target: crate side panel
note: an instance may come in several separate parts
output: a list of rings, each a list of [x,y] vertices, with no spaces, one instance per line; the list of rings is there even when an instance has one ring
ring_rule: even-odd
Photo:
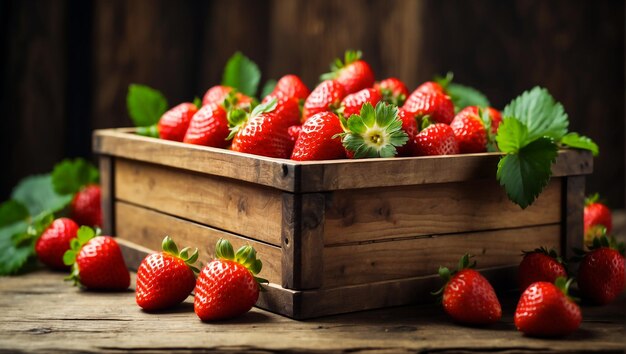
[[[268,279],[271,283],[281,284],[281,252],[280,248],[218,230],[192,222],[119,201],[115,204],[117,224],[117,236],[152,250],[160,250],[163,237],[167,234],[174,239],[179,247],[198,247],[200,251],[200,260],[204,264],[214,258],[216,241],[220,238],[228,239],[236,249],[248,243],[256,249],[259,258],[263,263],[263,268],[259,276]]]
[[[231,232],[279,246],[281,242],[281,222],[282,216],[281,191],[244,182],[207,175],[198,174],[187,171],[122,159],[116,159],[115,178],[116,199],[125,201],[206,225]]]
[[[323,287],[326,288],[436,274],[439,265],[454,268],[463,254],[468,253],[473,254],[480,268],[518,264],[523,250],[530,250],[542,246],[559,249],[561,240],[561,224],[470,233],[466,233],[367,243],[324,247],[324,272]]]
[[[490,230],[556,223],[561,221],[561,178],[555,178],[547,187],[533,205],[524,210],[510,201],[503,190],[495,180],[482,180],[452,183],[335,191],[327,197],[324,231],[324,241],[326,245],[404,237],[484,230]]]

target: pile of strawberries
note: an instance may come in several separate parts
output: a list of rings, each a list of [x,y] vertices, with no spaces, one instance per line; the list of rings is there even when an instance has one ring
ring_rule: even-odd
[[[405,84],[397,78],[389,78],[377,82],[369,64],[361,59],[361,52],[347,51],[343,62],[338,58],[332,66],[332,72],[321,76],[324,81],[310,91],[297,75],[287,75],[279,79],[274,89],[258,106],[255,99],[227,86],[214,86],[207,90],[200,108],[191,103],[181,103],[163,114],[157,125],[159,136],[164,139],[212,147],[227,148],[244,153],[303,161],[351,158],[438,155],[484,152],[495,135],[502,118],[500,112],[490,107],[483,110],[475,106],[466,107],[455,115],[455,107],[443,86],[435,82],[425,82],[410,94]]]

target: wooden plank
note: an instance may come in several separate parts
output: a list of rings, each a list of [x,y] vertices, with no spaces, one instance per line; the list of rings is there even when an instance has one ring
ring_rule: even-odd
[[[561,249],[561,254],[568,259],[575,255],[572,248],[583,248],[584,231],[583,216],[585,193],[585,176],[572,176],[564,179],[563,188],[563,221]]]
[[[280,191],[256,185],[209,175],[202,175],[180,170],[121,159],[116,159],[115,175],[116,175],[115,194],[117,199],[129,202],[193,221],[279,246],[281,242],[281,220],[282,216]]]
[[[114,158],[106,155],[101,155],[99,158],[100,184],[101,190],[101,204],[103,225],[101,225],[103,233],[111,235],[114,233],[115,227],[114,209],[115,195],[115,189]]]
[[[559,248],[561,239],[561,224],[548,225],[522,228],[415,238],[351,245],[324,247],[324,273],[323,286],[326,288],[427,275],[436,273],[439,266],[455,267],[463,253],[475,255],[479,268],[509,265],[518,263],[523,250],[534,249],[541,246]]]
[[[282,247],[283,251],[282,260],[283,278],[282,287],[292,289],[307,289],[318,288],[322,285],[323,263],[323,242],[324,214],[324,194],[299,194],[283,193]]]
[[[195,223],[122,202],[116,202],[117,236],[152,250],[160,250],[163,237],[169,235],[176,241],[179,247],[197,247],[200,251],[200,261],[204,264],[214,258],[215,250],[215,244],[220,237],[229,240],[235,249],[247,244],[253,245],[263,263],[263,267],[260,276],[280,285],[281,279],[281,252],[280,248],[250,239],[231,234]]]
[[[239,180],[290,191],[294,191],[295,169],[295,164],[289,160],[275,159],[240,153],[224,149],[213,148],[144,137],[128,133],[128,129],[120,130],[113,129],[109,130],[98,130],[94,132],[93,147],[94,152],[188,170],[212,175],[233,178]]]
[[[324,229],[324,242],[328,245],[362,241],[471,231],[500,229],[556,223],[561,222],[561,178],[554,178],[533,205],[524,210],[508,200],[504,191],[495,180],[483,180],[452,183],[334,191],[328,198]]]

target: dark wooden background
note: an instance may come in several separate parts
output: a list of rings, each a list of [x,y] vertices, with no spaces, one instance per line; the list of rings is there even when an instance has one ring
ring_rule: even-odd
[[[625,1],[459,0],[307,0],[230,0],[216,1],[124,0],[94,1],[2,0],[0,8],[1,53],[0,199],[6,198],[14,184],[25,175],[49,171],[54,164],[66,156],[90,156],[91,129],[131,125],[124,106],[128,83],[144,83],[163,91],[171,104],[191,99],[219,81],[225,60],[236,50],[240,50],[259,64],[266,80],[290,73],[300,74],[308,85],[313,86],[330,61],[347,48],[361,48],[380,79],[392,75],[400,77],[412,88],[436,74],[452,70],[458,82],[475,86],[485,92],[496,107],[501,108],[514,96],[535,85],[545,86],[563,103],[570,116],[572,130],[589,135],[601,145],[601,155],[595,161],[595,174],[588,179],[588,190],[602,192],[613,207],[623,207],[625,202],[624,21]]]

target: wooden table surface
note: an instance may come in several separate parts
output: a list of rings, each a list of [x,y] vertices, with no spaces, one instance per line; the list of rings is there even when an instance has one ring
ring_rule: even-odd
[[[122,293],[105,293],[81,291],[62,281],[64,274],[38,270],[21,276],[5,277],[0,280],[0,352],[151,352],[196,352],[211,351],[234,352],[429,352],[574,352],[579,351],[624,352],[626,348],[626,296],[605,307],[583,305],[583,323],[577,332],[565,338],[550,340],[525,337],[515,330],[512,319],[516,302],[515,293],[506,294],[502,297],[504,318],[496,325],[484,328],[472,328],[453,324],[438,305],[408,306],[327,317],[306,321],[295,321],[256,308],[238,319],[213,324],[201,323],[193,312],[192,297],[176,309],[167,313],[151,314],[141,311],[135,303],[133,290]],[[615,215],[616,229],[621,236],[626,224],[626,212]]]

